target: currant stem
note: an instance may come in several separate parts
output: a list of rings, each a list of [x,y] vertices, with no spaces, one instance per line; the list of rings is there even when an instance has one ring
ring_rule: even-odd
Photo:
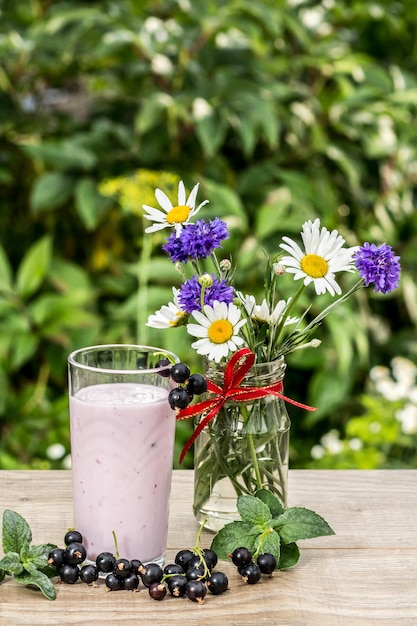
[[[114,540],[115,554],[116,558],[119,559],[120,557],[120,556],[117,539],[116,534],[114,530],[112,530],[113,540]]]

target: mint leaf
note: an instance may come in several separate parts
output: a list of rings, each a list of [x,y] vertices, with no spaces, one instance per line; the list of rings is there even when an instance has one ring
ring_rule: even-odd
[[[276,518],[284,512],[284,509],[281,503],[275,495],[270,491],[266,489],[259,489],[254,495],[267,505],[271,513],[271,517]]]
[[[13,511],[6,509],[3,514],[2,529],[2,544],[4,553],[13,552],[20,554],[23,547],[29,545],[32,540],[32,535],[30,527],[24,518],[19,514]]]
[[[253,550],[255,543],[255,537],[250,534],[251,526],[242,521],[236,521],[225,525],[215,536],[210,547],[217,553],[219,559],[227,559],[234,549],[243,546],[247,547],[249,550]]]
[[[281,538],[282,542],[288,544],[303,539],[313,538],[325,535],[331,535],[335,534],[331,528],[323,518],[309,509],[297,507],[293,507],[286,510],[280,517],[273,521],[273,525],[277,530]]]
[[[20,559],[19,555],[15,552],[9,551],[3,557],[0,561],[0,568],[3,569],[10,574],[19,574],[23,569]]]
[[[276,559],[278,564],[280,558],[281,546],[281,542],[279,534],[271,529],[271,532],[265,533],[260,537],[258,537],[257,546],[257,552],[259,544],[259,554],[269,553],[273,554]]]
[[[293,566],[297,564],[300,554],[298,547],[296,543],[289,543],[287,544],[282,544],[281,549],[280,556],[278,564],[278,569],[281,570],[286,569]]]
[[[51,549],[49,545],[38,545],[34,546],[30,546],[28,554],[28,559],[39,569],[45,568],[48,564],[48,556]]]
[[[40,589],[44,595],[48,600],[56,600],[56,590],[53,584],[50,580],[46,575],[39,571],[35,570],[34,572],[28,572],[24,571],[19,574],[14,576],[15,580],[25,585],[34,585]]]
[[[268,524],[271,519],[271,513],[269,507],[258,498],[254,496],[247,495],[238,497],[237,502],[237,508],[243,522],[254,526],[258,525],[262,526]]]

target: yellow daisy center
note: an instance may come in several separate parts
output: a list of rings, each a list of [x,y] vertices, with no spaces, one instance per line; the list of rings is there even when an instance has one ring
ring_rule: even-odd
[[[190,213],[191,209],[190,207],[183,205],[178,206],[174,207],[168,212],[167,217],[167,222],[171,224],[178,223],[182,223],[186,221]]]
[[[212,323],[208,329],[208,337],[211,342],[218,344],[222,344],[227,342],[233,335],[233,326],[230,321],[226,320],[217,320]]]
[[[313,278],[320,278],[326,275],[328,271],[328,264],[324,258],[318,255],[314,254],[306,254],[301,261],[301,269],[309,276]]]

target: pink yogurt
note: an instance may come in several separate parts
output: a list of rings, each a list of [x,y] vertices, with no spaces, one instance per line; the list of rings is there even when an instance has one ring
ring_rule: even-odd
[[[70,401],[71,439],[73,484],[74,527],[83,534],[88,559],[94,560],[99,553],[105,551],[116,552],[112,531],[116,536],[120,557],[144,561],[163,561],[167,541],[168,511],[171,483],[175,426],[175,413],[168,404],[166,389],[155,386],[131,383],[98,384],[81,389]]]

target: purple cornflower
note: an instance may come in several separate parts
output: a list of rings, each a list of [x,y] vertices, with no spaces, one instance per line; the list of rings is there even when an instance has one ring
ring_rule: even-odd
[[[186,312],[191,313],[196,310],[201,311],[201,291],[202,287],[197,277],[194,276],[182,285],[179,291],[178,297],[182,308]],[[215,300],[228,304],[234,301],[234,289],[224,280],[218,279],[211,275],[212,279],[212,285],[205,287],[204,295],[204,304],[208,304],[212,306]]]
[[[374,286],[374,292],[389,293],[398,287],[401,268],[399,261],[400,257],[395,255],[391,247],[385,243],[378,246],[367,242],[353,255],[353,259],[361,277],[364,281],[366,286],[373,282]]]
[[[195,224],[191,223],[184,226],[179,236],[173,231],[168,238],[166,244],[162,247],[169,255],[173,262],[186,262],[189,260],[194,260],[203,259],[211,255],[214,250],[220,247],[220,243],[229,237],[228,229],[226,223],[216,217],[215,219],[207,222],[204,220],[197,220]]]

